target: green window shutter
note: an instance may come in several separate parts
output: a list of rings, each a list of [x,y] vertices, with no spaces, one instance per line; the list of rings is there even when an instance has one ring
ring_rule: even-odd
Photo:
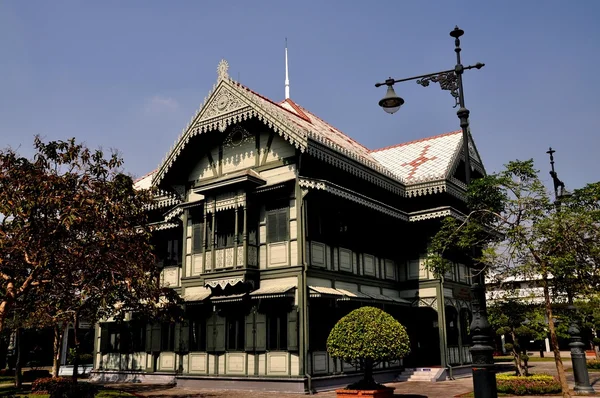
[[[109,351],[110,339],[110,337],[108,325],[101,325],[101,339],[99,352],[105,353]]]
[[[174,329],[174,352],[181,352],[181,325],[180,323],[176,323]]]
[[[254,312],[249,313],[251,314],[246,315],[245,320],[246,325],[245,326],[245,351],[254,351],[254,336],[255,332],[254,325]]]
[[[214,336],[215,340],[214,345],[214,351],[225,351],[226,331],[226,321],[225,317],[223,317],[216,315],[215,326],[215,332]]]
[[[287,208],[278,211],[277,214],[278,218],[277,223],[278,241],[284,241],[288,240],[289,221],[288,220],[287,214],[289,210]]]
[[[212,314],[212,315],[207,321],[207,327],[206,340],[207,338],[206,350],[209,352],[214,352],[215,350],[215,332],[216,334],[215,326],[216,314]]]
[[[193,224],[193,242],[192,246],[193,254],[197,254],[202,252],[203,244],[203,236],[204,230],[202,222],[197,224]]]
[[[288,351],[298,351],[298,314],[295,308],[290,312],[289,311],[288,316],[287,341]]]
[[[256,325],[255,326],[255,336],[256,340],[255,351],[265,351],[266,349],[267,338],[266,315],[258,312],[256,314],[255,321]]]
[[[160,323],[156,323],[152,325],[150,351],[155,352],[160,352],[161,350],[161,325]]]
[[[267,214],[267,243],[277,242],[278,240],[277,227],[277,222],[278,218],[277,213],[273,212]]]
[[[145,351],[147,352],[151,352],[152,350],[152,344],[151,346],[152,340],[152,328],[150,323],[146,324],[146,328],[145,332],[146,336],[145,341]]]
[[[189,352],[189,345],[190,329],[190,325],[188,320],[185,320],[182,324],[181,326],[180,345],[181,352]]]

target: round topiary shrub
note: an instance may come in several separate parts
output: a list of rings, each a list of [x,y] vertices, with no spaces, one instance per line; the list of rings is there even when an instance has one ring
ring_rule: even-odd
[[[407,355],[410,351],[409,338],[403,325],[386,312],[374,307],[362,307],[351,312],[339,320],[330,332],[327,341],[327,351],[332,357],[340,359],[355,366],[359,366],[364,372],[364,380],[347,387],[358,390],[368,390],[377,389],[382,387],[373,380],[373,368],[381,362],[397,360]]]

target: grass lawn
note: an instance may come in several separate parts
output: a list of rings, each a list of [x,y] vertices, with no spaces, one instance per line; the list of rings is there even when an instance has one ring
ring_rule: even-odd
[[[31,394],[31,385],[26,385],[21,389],[17,389],[11,384],[0,385],[0,396],[13,395],[17,397],[45,398],[49,398],[49,395],[45,394]],[[134,397],[134,395],[128,393],[101,387],[100,386],[101,390],[96,394],[95,398],[103,398]]]

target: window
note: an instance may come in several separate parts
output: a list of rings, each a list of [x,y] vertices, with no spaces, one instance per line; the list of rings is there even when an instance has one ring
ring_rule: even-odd
[[[287,313],[283,312],[279,312],[268,316],[267,329],[267,350],[287,350],[288,321],[287,317]]]
[[[123,325],[121,329],[120,342],[120,352],[125,353],[136,352],[140,352],[145,350],[146,329],[145,325],[139,322],[133,321]]]
[[[288,240],[289,232],[289,222],[288,218],[289,208],[284,208],[282,209],[272,210],[267,213],[267,243],[281,242]]]
[[[203,252],[204,238],[204,222],[194,222],[193,225],[192,235],[193,233],[192,252],[194,254],[199,254]]]
[[[230,247],[234,246],[235,220],[235,210],[228,210],[217,214],[216,223],[216,232],[217,248],[223,248]]]
[[[190,320],[189,337],[189,351],[206,351],[206,327],[207,327],[205,318],[200,320]]]
[[[173,351],[175,347],[175,323],[170,323],[168,324],[163,324],[161,328],[161,351]]]
[[[180,248],[181,241],[176,239],[170,239],[162,242],[159,247],[163,250],[159,250],[158,257],[163,267],[174,266],[181,264],[182,260],[181,247]]]
[[[226,325],[227,341],[226,349],[229,351],[240,351],[244,350],[245,319],[244,315],[233,315],[226,318]]]

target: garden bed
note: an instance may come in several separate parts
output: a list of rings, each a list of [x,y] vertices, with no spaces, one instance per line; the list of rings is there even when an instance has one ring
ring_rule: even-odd
[[[532,395],[559,394],[561,391],[561,387],[559,382],[554,376],[546,374],[540,374],[528,376],[518,376],[502,374],[496,376],[498,393],[502,393],[518,395]]]

